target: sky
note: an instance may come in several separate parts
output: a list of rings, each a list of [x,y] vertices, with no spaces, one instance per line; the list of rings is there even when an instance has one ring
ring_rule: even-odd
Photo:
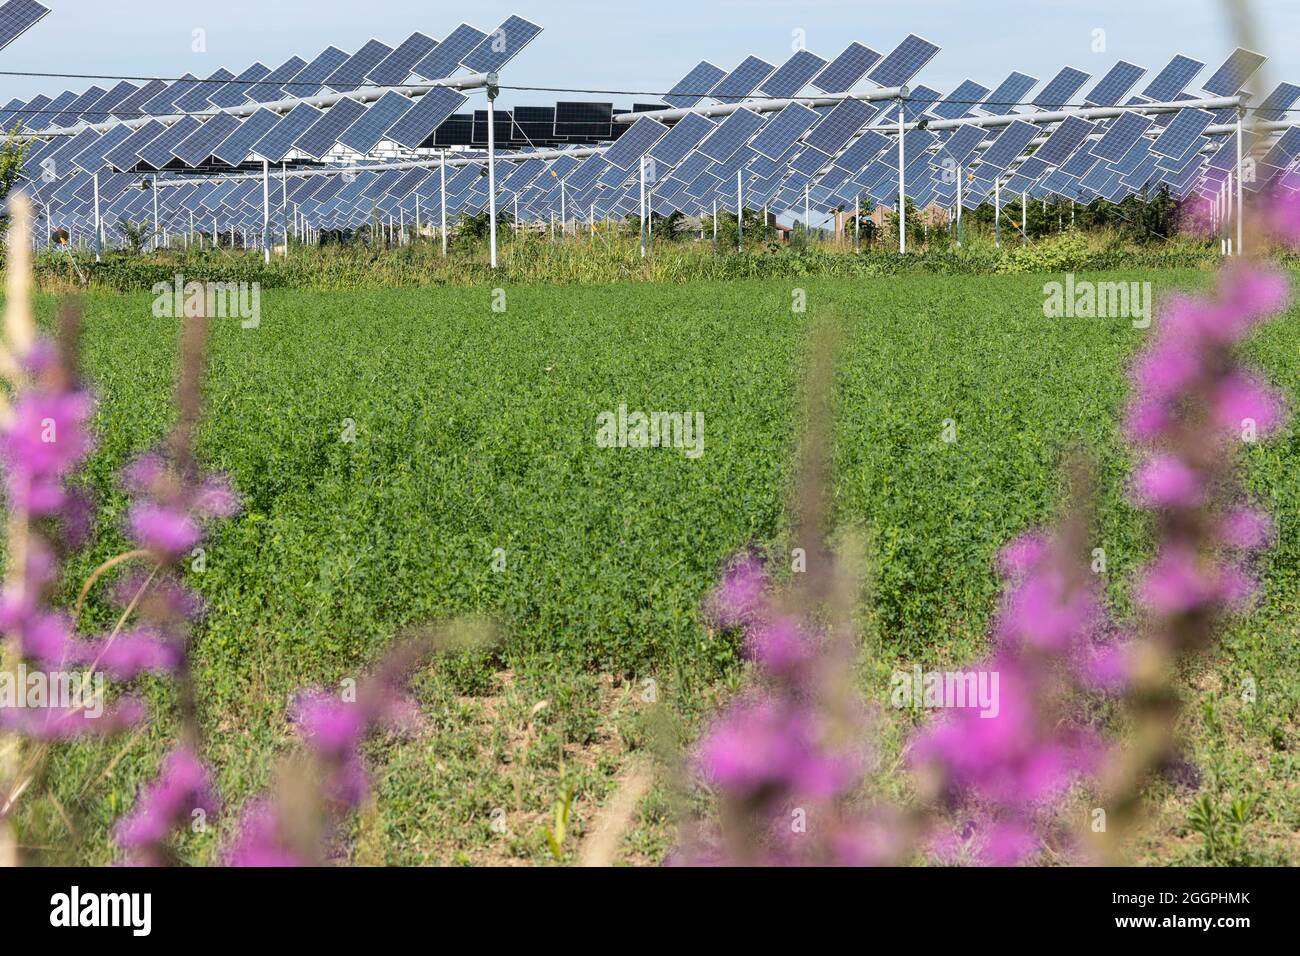
[[[566,0],[475,0],[457,4],[408,0],[226,0],[201,5],[164,0],[42,0],[53,12],[0,53],[0,71],[178,77],[188,72],[204,77],[223,66],[237,73],[257,60],[273,68],[295,53],[309,60],[331,43],[351,53],[372,37],[394,46],[417,30],[439,39],[463,20],[487,32],[514,12],[546,29],[502,74],[502,84],[664,93],[703,58],[728,70],[753,53],[779,66],[791,53],[796,41],[829,60],[855,39],[885,54],[909,33],[917,33],[943,48],[917,80],[947,93],[967,77],[994,88],[1013,68],[1047,81],[1066,63],[1099,77],[1120,58],[1149,68],[1149,79],[1178,52],[1208,63],[1203,82],[1237,44],[1223,0],[909,0],[884,3],[870,0],[658,0],[653,4]],[[1261,51],[1271,56],[1267,82],[1300,81],[1300,43],[1268,43],[1300,37],[1300,0],[1253,0]],[[42,78],[0,75],[0,101],[108,84],[101,80]],[[503,91],[500,105],[552,103],[557,99],[598,99],[628,106],[635,97],[512,91]],[[194,51],[195,30],[202,30],[207,50]]]

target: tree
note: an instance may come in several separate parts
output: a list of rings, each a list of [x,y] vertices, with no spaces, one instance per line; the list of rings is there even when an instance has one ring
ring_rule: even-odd
[[[30,145],[30,140],[21,140],[17,137],[21,130],[21,123],[17,123],[6,136],[0,148],[0,224],[7,223],[7,196],[18,178]]]

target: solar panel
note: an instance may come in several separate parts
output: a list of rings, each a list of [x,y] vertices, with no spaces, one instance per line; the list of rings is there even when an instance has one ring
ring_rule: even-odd
[[[633,123],[614,145],[605,152],[604,157],[611,167],[624,171],[629,170],[667,131],[667,127],[649,118],[640,118]]]
[[[346,98],[334,104],[316,123],[297,138],[294,143],[295,148],[315,158],[320,158],[327,154],[344,131],[364,114],[366,108],[355,100]]]
[[[487,35],[468,24],[462,23],[442,40],[440,44],[430,53],[414,65],[412,72],[424,78],[432,80],[450,77],[460,68],[461,61],[483,42]]]
[[[120,81],[82,113],[83,117],[89,123],[103,123],[108,121],[112,114],[112,110],[138,89],[134,85],[126,81]]]
[[[1121,60],[1101,79],[1085,97],[1085,103],[1097,106],[1113,106],[1127,95],[1147,71],[1145,68]]]
[[[669,131],[653,148],[649,153],[652,158],[669,166],[675,166],[683,161],[686,157],[702,139],[713,131],[715,124],[706,118],[697,114],[689,114],[673,126]]]
[[[820,118],[814,109],[795,103],[787,106],[768,120],[764,128],[754,139],[751,145],[761,155],[774,159],[780,159]]]
[[[1219,96],[1231,96],[1239,93],[1246,83],[1267,62],[1267,57],[1238,47],[1204,85],[1203,89],[1212,95]]]
[[[287,97],[308,97],[317,94],[323,86],[325,79],[350,58],[346,52],[334,46],[329,46],[305,66],[287,82],[281,85]]]
[[[142,105],[140,109],[144,113],[150,115],[161,115],[172,109],[176,100],[193,89],[200,81],[193,74],[186,73],[180,80],[167,86],[157,95]]]
[[[1300,127],[1291,127],[1279,139],[1264,157],[1263,162],[1266,165],[1282,168],[1289,166],[1300,153]]]
[[[983,101],[990,93],[990,89],[968,78],[931,111],[934,115],[946,120],[953,120],[965,117],[971,114],[975,105]]]
[[[195,112],[207,109],[210,105],[210,97],[216,93],[228,81],[234,78],[234,73],[224,68],[220,68],[175,101],[175,107],[178,111],[187,112]]]
[[[401,146],[415,149],[427,140],[439,126],[467,101],[467,97],[449,88],[433,88],[426,92],[408,112],[387,131],[387,138]]]
[[[248,102],[267,103],[303,95],[296,92],[297,88],[289,89],[286,84],[300,74],[308,64],[301,57],[293,56],[284,63],[272,70],[258,84],[246,87],[244,94]]]
[[[211,118],[173,149],[173,154],[188,166],[198,166],[211,156],[214,148],[239,127],[241,121],[230,113],[219,113]]]
[[[612,103],[578,102],[556,102],[554,136],[601,140],[612,138],[613,108]]]
[[[1118,162],[1144,134],[1153,125],[1150,119],[1135,113],[1125,113],[1111,124],[1109,130],[1090,148],[1096,156],[1109,163]]]
[[[825,152],[812,148],[805,148],[791,164],[790,168],[794,171],[811,176],[817,173],[831,162],[831,156]]]
[[[750,55],[737,68],[723,78],[710,92],[711,97],[723,103],[734,103],[739,102],[752,93],[762,82],[774,72],[774,66],[758,57]]]
[[[454,114],[437,129],[434,136],[434,145],[440,147],[473,145],[474,119],[473,114]]]
[[[326,78],[324,85],[338,92],[349,92],[354,91],[365,82],[366,74],[375,67],[392,52],[392,48],[375,39],[371,39],[345,62]]]
[[[726,118],[699,148],[700,153],[719,163],[728,159],[762,128],[764,120],[761,116],[747,109],[740,109]]]
[[[1255,112],[1255,119],[1266,122],[1277,122],[1286,117],[1288,111],[1300,97],[1300,86],[1283,82],[1265,98]]]
[[[395,48],[392,53],[367,74],[367,78],[370,82],[384,86],[394,86],[403,84],[409,79],[413,72],[414,65],[430,54],[437,47],[437,41],[419,32],[413,34]]]
[[[827,65],[827,61],[807,50],[799,50],[784,64],[762,83],[760,91],[769,96],[781,98],[792,97],[803,90]]]
[[[1015,105],[1021,102],[1030,89],[1039,81],[1035,78],[1018,72],[1013,72],[987,98],[981,108],[984,112],[994,115],[1007,115],[1013,112]]]
[[[1203,68],[1205,64],[1180,54],[1176,56],[1156,77],[1143,92],[1143,95],[1156,102],[1170,102],[1180,95]]]
[[[338,141],[346,147],[360,153],[369,153],[380,141],[386,132],[413,108],[412,101],[398,93],[390,91],[367,108],[366,112],[340,135]]]
[[[918,74],[939,51],[939,47],[914,34],[908,36],[899,46],[875,67],[869,75],[869,79],[885,88],[899,87],[905,84]]]
[[[278,123],[250,148],[251,153],[272,163],[280,162],[292,150],[294,141],[309,128],[321,119],[323,115],[320,110],[306,103],[300,103],[280,119]]]
[[[166,85],[161,80],[151,80],[143,86],[138,88],[123,99],[119,103],[112,111],[113,116],[125,119],[139,118],[139,106],[152,97]]]
[[[1034,124],[1018,120],[1008,125],[983,154],[980,160],[982,166],[986,166],[992,169],[1004,169],[1012,162],[1021,155],[1037,134],[1038,130]]]
[[[1197,141],[1213,119],[1213,114],[1204,110],[1182,110],[1151,146],[1152,153],[1173,158],[1180,158],[1197,145]]]
[[[47,8],[31,0],[10,0],[0,7],[0,49],[4,48],[29,29],[50,12]]]
[[[195,118],[186,116],[182,118],[148,143],[138,151],[138,155],[143,162],[155,169],[161,169],[173,161],[172,149],[199,128],[200,124]]]
[[[76,98],[59,114],[52,118],[50,125],[56,128],[65,128],[75,124],[79,119],[82,112],[103,96],[106,91],[102,87],[93,86]]]
[[[239,128],[213,150],[213,156],[227,165],[238,165],[244,161],[253,145],[279,121],[279,115],[267,109],[261,108],[242,122]]]
[[[1060,71],[1043,89],[1033,101],[1033,106],[1050,111],[1060,110],[1068,105],[1070,98],[1079,91],[1089,78],[1090,74],[1067,66]]]
[[[674,108],[687,108],[696,104],[705,98],[711,90],[727,75],[725,71],[706,61],[702,61],[675,85],[663,99],[665,103]]]
[[[95,142],[86,147],[73,157],[73,162],[86,172],[91,173],[98,171],[105,165],[104,158],[107,153],[122,143],[131,136],[133,132],[128,126],[118,124],[108,131]]]
[[[1065,119],[1049,136],[1046,142],[1039,147],[1033,155],[1042,161],[1054,165],[1063,164],[1094,130],[1094,124],[1080,118],[1072,116]]]
[[[836,94],[849,91],[881,57],[879,53],[856,41],[838,56],[812,81],[812,85],[823,92]]]
[[[876,108],[870,104],[854,99],[846,99],[831,110],[812,131],[806,138],[806,144],[832,155],[836,153],[869,122],[876,112]]]
[[[835,160],[836,165],[854,174],[864,168],[880,155],[882,151],[891,145],[890,139],[879,133],[869,130]]]
[[[228,108],[240,105],[248,101],[247,92],[255,83],[261,80],[270,73],[270,69],[261,63],[255,63],[237,76],[234,80],[210,95],[209,99],[212,104],[219,108]]]
[[[941,95],[939,91],[922,84],[911,90],[903,105],[903,109],[905,121],[909,123],[917,121],[931,106],[938,102]]]
[[[151,120],[138,129],[118,146],[105,154],[105,161],[107,165],[120,170],[127,170],[136,166],[139,162],[137,151],[162,132],[165,128],[161,123],[155,120]]]
[[[500,26],[479,43],[461,62],[468,69],[474,72],[485,73],[499,70],[522,51],[524,47],[540,34],[542,28],[533,23],[513,14]]]

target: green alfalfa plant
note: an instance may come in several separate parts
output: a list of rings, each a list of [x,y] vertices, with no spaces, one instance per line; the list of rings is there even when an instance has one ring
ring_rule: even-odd
[[[565,789],[563,796],[555,801],[553,805],[553,815],[554,825],[545,829],[548,845],[555,860],[561,862],[565,859],[566,852],[564,844],[568,835],[572,808],[575,795],[575,787],[570,783]]]

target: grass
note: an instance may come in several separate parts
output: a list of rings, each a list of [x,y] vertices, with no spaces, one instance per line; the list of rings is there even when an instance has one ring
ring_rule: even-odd
[[[492,618],[501,637],[494,650],[431,668],[418,678],[426,725],[421,733],[372,747],[376,800],[347,833],[346,852],[359,863],[557,862],[547,839],[555,802],[573,794],[565,863],[629,761],[649,758],[665,728],[682,740],[744,677],[733,640],[702,625],[699,605],[726,557],[750,545],[786,562],[796,386],[808,319],[835,315],[847,330],[838,369],[834,512],[839,525],[861,524],[871,537],[872,575],[861,682],[872,701],[883,705],[891,671],[918,663],[931,670],[977,657],[996,594],[990,559],[1006,539],[1051,515],[1062,450],[1083,443],[1099,460],[1102,496],[1097,546],[1107,549],[1110,598],[1125,609],[1128,580],[1149,546],[1140,515],[1123,498],[1128,460],[1114,424],[1125,394],[1124,364],[1146,335],[1123,320],[1044,319],[1041,276],[910,276],[871,280],[808,279],[642,285],[506,285],[506,311],[494,312],[491,286],[339,291],[263,290],[261,328],[216,323],[199,453],[208,466],[228,471],[246,500],[242,515],[213,529],[205,571],[189,575],[210,606],[196,650],[204,723],[227,809],[218,828],[186,838],[186,857],[209,861],[241,802],[265,786],[289,741],[285,703],[295,688],[357,676],[404,627],[470,613]],[[1300,862],[1297,757],[1297,574],[1300,567],[1300,441],[1291,433],[1245,452],[1251,491],[1279,517],[1280,545],[1261,567],[1267,587],[1258,612],[1228,633],[1221,651],[1188,671],[1187,755],[1202,774],[1198,793],[1159,783],[1139,858],[1150,862]],[[169,424],[177,323],[151,317],[149,294],[92,294],[87,301],[85,366],[100,395],[99,444],[87,476],[102,504],[94,549],[68,569],[68,594],[95,564],[121,549],[124,500],[113,479],[124,460],[161,439]],[[24,811],[22,838],[37,862],[109,862],[108,827],[153,772],[174,731],[165,684],[146,688],[163,716],[132,737],[62,749]],[[705,454],[595,447],[596,415],[625,403],[629,409],[704,412]],[[1290,395],[1300,396],[1300,323],[1293,313],[1252,342],[1254,357]],[[672,844],[668,793],[657,788],[644,802],[622,858],[656,863]],[[1106,277],[1151,280],[1159,293],[1209,281],[1204,271],[1163,271]],[[891,768],[912,717],[885,710],[879,743]],[[1254,800],[1245,824],[1234,823],[1232,803]],[[897,795],[907,782],[891,772],[880,787]],[[1246,676],[1260,689],[1253,704],[1240,699]],[[106,624],[108,605],[93,602],[88,619]],[[792,312],[796,287],[806,293],[808,313]],[[942,441],[944,422],[956,425],[957,441]],[[495,549],[505,549],[505,570],[492,569]]]

